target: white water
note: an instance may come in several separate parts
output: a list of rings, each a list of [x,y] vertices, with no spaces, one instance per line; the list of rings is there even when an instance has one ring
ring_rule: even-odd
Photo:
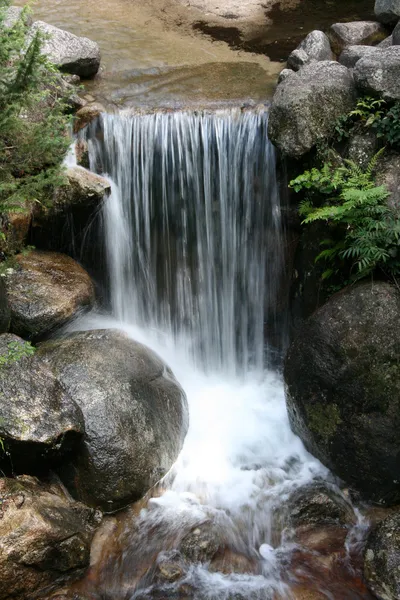
[[[190,428],[181,455],[166,483],[168,490],[159,499],[153,499],[141,516],[143,544],[151,543],[146,536],[156,523],[160,530],[179,532],[211,519],[232,548],[258,560],[261,575],[225,575],[209,572],[205,566],[193,567],[185,581],[199,590],[196,599],[231,599],[233,591],[248,599],[291,598],[290,593],[282,582],[281,571],[285,551],[276,518],[293,489],[327,473],[320,463],[306,452],[300,440],[291,432],[287,417],[281,376],[269,366],[270,354],[264,340],[266,319],[275,301],[282,264],[282,236],[273,151],[266,136],[266,113],[225,112],[214,114],[186,114],[104,117],[98,136],[98,124],[88,132],[92,165],[113,179],[113,191],[104,211],[113,318],[94,316],[84,327],[118,327],[156,351],[170,366],[187,394],[190,410]],[[162,244],[162,257],[157,254],[157,245]],[[276,335],[276,321],[272,320],[272,329]]]

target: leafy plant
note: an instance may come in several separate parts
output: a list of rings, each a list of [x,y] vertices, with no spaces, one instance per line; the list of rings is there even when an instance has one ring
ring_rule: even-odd
[[[30,342],[22,341],[12,341],[7,344],[7,353],[0,354],[0,367],[7,366],[16,362],[25,357],[31,356],[35,353],[36,349],[32,346]]]
[[[395,276],[400,270],[400,255],[398,249],[400,238],[400,220],[394,208],[387,203],[389,193],[384,186],[376,186],[373,176],[376,163],[383,149],[374,156],[365,172],[353,161],[345,160],[339,169],[326,162],[320,170],[315,168],[305,172],[289,184],[297,192],[306,190],[306,197],[300,204],[299,211],[305,225],[317,221],[325,221],[330,228],[335,228],[336,235],[321,242],[322,249],[315,261],[323,260],[327,261],[328,267],[321,277],[328,278],[334,273],[338,260],[349,261],[353,280],[362,278],[379,268],[388,274]],[[315,206],[316,198],[322,199],[322,205]]]
[[[10,0],[0,0],[0,211],[24,211],[29,203],[41,202],[51,194],[52,188],[63,181],[61,164],[69,145],[67,132],[69,118],[65,115],[66,99],[59,74],[41,52],[43,39],[39,31],[32,36],[27,25],[27,10],[23,11],[21,16],[13,26],[9,27],[5,24],[6,11],[10,5]]]
[[[400,145],[400,103],[398,100],[391,108],[374,120],[373,127],[377,133],[377,137],[382,139],[386,143],[393,146]]]
[[[346,138],[348,138],[356,126],[360,126],[367,128],[371,127],[383,117],[386,113],[386,101],[380,98],[366,96],[358,99],[357,103],[355,108],[347,114],[343,115],[337,119],[335,126],[335,138],[339,142]]]

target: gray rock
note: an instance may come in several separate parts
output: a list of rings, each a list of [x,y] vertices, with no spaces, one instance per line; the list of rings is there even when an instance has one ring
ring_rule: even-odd
[[[28,599],[44,598],[48,591],[63,584],[70,583],[82,576],[83,572],[89,565],[91,544],[95,531],[101,520],[101,515],[81,504],[69,501],[59,488],[42,486],[33,478],[24,476],[13,479],[0,478],[0,600],[12,598]]]
[[[82,311],[92,307],[94,303],[94,286],[87,272],[69,256],[57,253],[34,251],[15,256],[15,265],[5,277],[6,290],[11,311],[11,320],[10,331],[25,338],[33,340],[39,340],[63,325]]]
[[[340,64],[342,64],[348,68],[354,68],[356,64],[361,58],[368,57],[372,57],[377,54],[381,51],[380,47],[357,45],[353,46],[349,46],[343,50],[338,59]]]
[[[328,34],[333,50],[336,55],[339,55],[346,47],[360,44],[365,45],[372,45],[384,40],[387,36],[386,29],[379,23],[371,21],[358,21],[360,22],[336,23],[330,27]]]
[[[302,66],[314,60],[319,61],[332,60],[333,56],[329,40],[327,36],[322,31],[314,30],[301,42],[297,49],[292,52],[289,57],[287,64],[290,69],[297,70]]]
[[[398,209],[400,215],[400,154],[393,152],[383,154],[379,161],[376,172],[378,173],[376,177],[378,185],[385,185],[391,194],[388,201],[393,206]]]
[[[93,77],[98,71],[100,64],[100,50],[97,43],[85,37],[79,37],[69,32],[58,28],[41,21],[36,21],[31,28],[31,33],[32,37],[39,30],[45,37],[42,52],[48,57],[50,61],[64,71],[85,78]]]
[[[338,489],[325,482],[315,482],[301,487],[290,496],[286,510],[288,514],[288,521],[292,527],[311,526],[316,526],[320,527],[330,525],[350,526],[355,524],[356,520],[354,511],[351,505],[340,493]]]
[[[377,47],[382,48],[387,48],[393,45],[393,37],[394,36],[390,35],[377,45]]]
[[[82,437],[84,430],[83,417],[79,408],[57,380],[47,364],[31,353],[33,349],[20,338],[11,334],[2,334],[0,338],[0,438],[7,452],[0,455],[0,463],[4,471],[11,468],[16,473],[41,472],[63,457],[74,448]]]
[[[0,276],[0,333],[4,333],[8,331],[10,325],[11,317],[11,312],[8,300],[4,278],[3,276]]]
[[[280,72],[280,73],[278,77],[278,84],[285,80],[287,77],[291,76],[294,72],[292,69],[286,68]]]
[[[183,557],[190,563],[207,562],[211,561],[223,544],[221,542],[221,534],[214,523],[210,522],[206,522],[191,530],[183,539],[179,546],[179,549]]]
[[[361,58],[357,63],[354,69],[354,78],[358,89],[363,93],[370,93],[382,95],[385,100],[395,100],[400,99],[400,46],[393,46],[385,49],[379,49],[374,53]]]
[[[377,138],[375,134],[370,131],[352,134],[349,140],[348,154],[348,158],[360,166],[363,170],[367,169],[370,162],[377,151]]]
[[[394,29],[392,33],[392,44],[395,45],[400,45],[400,22],[399,22]]]
[[[286,358],[284,372],[288,413],[292,429],[300,436],[307,448],[337,475],[360,491],[368,499],[379,503],[394,504],[400,502],[400,488],[398,458],[400,451],[400,382],[398,356],[400,344],[400,293],[396,287],[384,282],[367,282],[346,288],[332,297],[301,326],[290,347]]]
[[[352,76],[347,68],[333,61],[315,61],[305,66],[299,71],[283,81],[277,87],[271,105],[268,130],[271,141],[286,155],[297,158],[308,152],[319,140],[331,134],[338,117],[349,112],[354,107],[356,96],[355,87]]]
[[[85,422],[86,436],[79,451],[68,464],[63,465],[59,472],[63,481],[74,497],[92,506],[98,506],[107,511],[114,511],[140,498],[167,473],[179,454],[188,428],[188,409],[185,395],[168,367],[148,348],[130,339],[123,332],[108,330],[75,333],[66,338],[45,343],[39,349],[38,354],[50,364],[64,387],[73,397],[82,410]]]
[[[365,549],[364,558],[364,574],[367,585],[371,592],[378,598],[384,600],[398,600],[400,597],[400,513],[397,512],[384,520],[369,535]]]
[[[14,26],[18,21],[21,17],[24,8],[14,6],[10,6],[6,11],[5,18],[2,25],[6,28],[10,28]],[[30,15],[27,15],[25,23],[29,26],[32,24],[32,19]]]
[[[399,20],[400,16],[400,0],[375,0],[375,14],[378,20],[379,21],[384,24],[390,24],[394,23]]]

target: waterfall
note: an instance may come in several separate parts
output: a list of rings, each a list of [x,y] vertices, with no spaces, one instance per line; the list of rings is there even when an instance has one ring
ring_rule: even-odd
[[[92,167],[110,176],[114,183],[112,198],[106,205],[104,215],[110,282],[112,312],[120,321],[156,327],[171,334],[188,348],[198,363],[210,370],[245,371],[250,368],[261,372],[273,349],[279,346],[276,310],[283,256],[282,229],[273,147],[267,137],[268,111],[223,110],[215,112],[177,112],[140,115],[124,114],[105,114],[87,131]]]

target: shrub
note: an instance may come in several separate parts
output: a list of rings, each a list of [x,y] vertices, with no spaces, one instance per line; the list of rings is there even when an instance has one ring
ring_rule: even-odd
[[[10,4],[10,0],[0,0],[0,211],[14,210],[25,210],[27,203],[44,202],[50,197],[52,188],[63,181],[61,164],[69,145],[68,134],[68,118],[65,114],[66,102],[60,83],[60,76],[56,70],[41,53],[42,36],[38,33],[31,37],[27,23],[27,10],[23,11],[22,15],[12,27],[6,27],[5,20],[6,12]]]

